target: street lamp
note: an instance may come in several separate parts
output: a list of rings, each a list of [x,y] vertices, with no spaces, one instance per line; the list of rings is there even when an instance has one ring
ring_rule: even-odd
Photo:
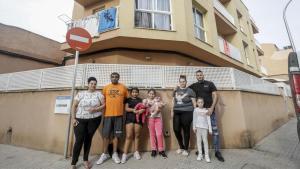
[[[289,39],[291,45],[294,53],[295,51],[296,53],[296,48],[293,40],[289,26],[287,21],[286,14],[287,9],[290,4],[293,0],[289,0],[289,1],[286,5],[283,12],[283,17],[285,24],[285,25]],[[299,61],[299,57],[298,60]],[[300,63],[300,62],[297,62],[299,63]]]

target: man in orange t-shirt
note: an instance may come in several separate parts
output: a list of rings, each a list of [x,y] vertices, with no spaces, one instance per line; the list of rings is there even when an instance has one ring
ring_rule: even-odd
[[[111,74],[111,84],[106,85],[103,89],[103,94],[105,98],[105,103],[106,103],[103,121],[103,128],[102,132],[103,140],[103,154],[102,154],[97,162],[97,164],[101,164],[110,157],[107,153],[107,148],[111,138],[112,138],[113,144],[113,152],[112,159],[113,159],[115,163],[120,163],[120,160],[117,151],[118,139],[122,137],[123,133],[123,121],[124,103],[126,98],[127,98],[128,93],[126,86],[118,82],[120,77],[119,73],[115,72]]]

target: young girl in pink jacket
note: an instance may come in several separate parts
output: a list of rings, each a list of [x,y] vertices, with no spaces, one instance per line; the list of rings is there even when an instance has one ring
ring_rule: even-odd
[[[156,91],[153,89],[149,89],[148,92],[147,104],[149,112],[148,121],[148,126],[150,135],[150,139],[151,147],[152,151],[151,156],[154,157],[157,155],[157,151],[158,149],[158,154],[164,158],[167,158],[167,155],[165,153],[164,141],[163,130],[163,126],[161,110],[164,105],[164,103],[159,99],[161,98],[156,97]]]

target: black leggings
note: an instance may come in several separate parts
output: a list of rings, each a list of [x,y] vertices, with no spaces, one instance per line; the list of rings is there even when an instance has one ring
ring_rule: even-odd
[[[82,146],[84,145],[84,152],[83,159],[84,161],[88,161],[88,157],[90,150],[93,136],[95,132],[99,126],[101,121],[101,116],[96,118],[90,119],[76,119],[79,123],[78,125],[74,127],[75,140],[74,149],[73,147],[72,161],[71,165],[76,165],[77,162],[79,157]]]
[[[173,129],[179,145],[180,147],[180,149],[188,150],[189,146],[190,136],[190,132],[191,124],[193,120],[193,111],[176,111],[175,109],[173,119]],[[184,140],[181,133],[182,132],[182,128],[183,130]]]

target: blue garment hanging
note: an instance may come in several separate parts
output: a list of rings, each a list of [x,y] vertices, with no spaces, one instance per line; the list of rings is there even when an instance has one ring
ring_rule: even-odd
[[[99,23],[98,32],[104,32],[108,30],[113,29],[116,27],[116,11],[117,9],[113,7],[108,9],[107,9],[100,12],[99,15],[99,21],[100,21]]]

